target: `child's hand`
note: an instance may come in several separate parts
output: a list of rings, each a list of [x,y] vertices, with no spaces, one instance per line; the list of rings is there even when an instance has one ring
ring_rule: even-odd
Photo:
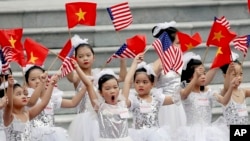
[[[1,108],[5,107],[8,103],[8,99],[7,96],[5,96],[1,98],[0,101],[0,108]]]
[[[228,67],[227,72],[226,70],[226,74],[229,74],[235,70],[235,67],[233,62],[231,62]]]
[[[46,83],[48,77],[48,73],[46,72],[44,72],[44,73],[40,75],[40,80],[42,83]]]
[[[195,67],[195,71],[193,77],[195,78],[199,78],[203,73],[204,75],[204,67],[200,66],[196,68]]]
[[[75,59],[72,59],[71,57],[71,62],[74,66],[74,68],[78,68],[79,66]]]
[[[239,78],[238,77],[234,77],[231,82],[230,85],[231,88],[236,88],[239,84]]]
[[[133,62],[137,64],[141,63],[144,59],[144,53],[140,53],[135,57]]]
[[[8,75],[8,86],[9,86],[13,87],[14,83],[14,77],[13,79],[12,75]]]
[[[50,84],[55,85],[58,81],[59,78],[57,74],[56,74],[51,77]]]

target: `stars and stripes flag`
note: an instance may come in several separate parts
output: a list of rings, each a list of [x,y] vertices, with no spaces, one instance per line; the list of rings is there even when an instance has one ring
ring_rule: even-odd
[[[62,64],[61,69],[61,74],[60,78],[62,78],[74,70],[74,65],[72,64],[71,59],[69,56],[66,56]]]
[[[236,38],[233,40],[233,44],[235,48],[236,49],[242,52],[243,52],[244,57],[246,57],[246,55],[248,51],[248,49],[250,45],[250,35],[244,35],[246,36],[241,36]]]
[[[230,29],[230,26],[229,21],[224,17],[226,16],[222,16],[221,18],[214,17],[214,21],[219,23],[224,26],[228,29]]]
[[[6,47],[2,48],[4,49],[0,49],[0,54],[2,65],[2,71],[1,73],[5,74],[5,72],[7,72],[10,67],[10,63],[12,60],[13,53],[11,49],[12,48]]]
[[[107,9],[107,10],[112,21],[115,29],[117,31],[119,31],[127,27],[133,22],[133,18],[129,7],[128,2],[124,2],[110,7],[108,8]]]
[[[165,74],[171,70],[173,70],[179,73],[180,73],[181,68],[183,64],[182,55],[181,50],[176,47],[172,46],[172,43],[167,33],[165,32],[161,34],[159,38],[154,41],[152,45],[155,49],[158,55],[161,60],[164,72],[165,72]]]
[[[108,63],[114,58],[133,58],[137,55],[131,51],[128,47],[127,44],[124,43],[118,50],[119,51],[117,51],[105,62]]]

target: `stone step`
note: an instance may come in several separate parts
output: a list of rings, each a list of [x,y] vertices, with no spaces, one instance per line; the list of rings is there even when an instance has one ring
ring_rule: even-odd
[[[70,36],[71,35],[78,34],[80,37],[89,39],[89,43],[94,47],[102,47],[107,46],[105,47],[119,46],[125,42],[125,39],[129,38],[137,34],[144,34],[147,39],[147,44],[151,44],[154,40],[152,36],[151,30],[156,24],[145,23],[141,24],[134,24],[130,26],[126,29],[118,33],[115,32],[112,25],[98,25],[94,27],[77,27],[71,30],[70,35],[67,27],[60,27],[28,28],[24,28],[24,34],[23,39],[27,37],[31,37],[38,42],[41,43],[49,48],[62,48],[62,47]],[[195,32],[199,32],[204,42],[206,41],[212,24],[212,19],[207,21],[185,22],[181,22],[177,23],[177,27],[180,31],[185,32],[189,34],[194,34]],[[250,30],[250,19],[241,19],[239,20],[230,20],[231,28],[234,31],[239,35],[249,34]],[[121,41],[118,41],[120,37]]]
[[[145,1],[141,0],[130,0],[129,4],[131,8],[133,17],[133,24],[150,23],[157,23],[167,21],[175,20],[178,22],[185,22],[202,21],[213,20],[213,16],[220,16],[225,15],[229,20],[236,19],[246,19],[250,17],[248,13],[246,1],[233,0],[229,1],[213,0],[196,0],[192,1],[182,0],[177,1],[155,0],[149,0]],[[65,4],[69,0],[52,0],[54,1],[49,0],[37,1],[25,0],[23,1],[0,1],[0,15],[1,19],[0,24],[2,29],[3,28],[21,27],[28,28],[57,27],[67,27],[65,9]],[[97,18],[96,25],[108,25],[112,24],[106,9],[108,7],[121,2],[117,0],[113,1],[113,0],[106,1],[98,0],[96,1],[92,0],[97,3]],[[239,13],[241,14],[234,14]]]

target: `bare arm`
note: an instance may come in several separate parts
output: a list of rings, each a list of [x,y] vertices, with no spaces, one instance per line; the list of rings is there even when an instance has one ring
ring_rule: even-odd
[[[231,65],[230,63],[226,72],[224,81],[224,85],[221,95],[224,96],[228,89],[230,84],[230,75],[234,70],[234,63],[231,63]]]
[[[86,75],[80,68],[76,62],[77,61],[72,60],[72,64],[73,63],[77,73],[80,79],[85,85],[89,95],[91,102],[92,106],[95,108],[97,106],[95,102],[97,100],[97,96],[95,92],[94,87],[92,83],[88,78]]]
[[[212,68],[214,69],[210,69],[206,74],[206,76],[205,85],[206,85],[210,84],[214,77],[218,69],[219,68]]]
[[[0,98],[0,109],[4,108],[7,104],[8,101],[7,96],[3,96],[5,97]]]
[[[27,106],[31,107],[35,105],[40,97],[42,92],[43,92],[43,90],[45,86],[45,84],[43,83],[39,83],[38,87],[36,88],[30,98]]]
[[[123,82],[127,73],[127,70],[126,65],[127,67],[126,63],[126,59],[122,58],[121,60],[120,58],[120,70],[118,82]]]
[[[41,102],[40,102],[34,106],[29,110],[29,116],[30,120],[31,120],[39,114],[41,113],[48,104],[50,100],[54,86],[57,83],[58,77],[57,75],[53,75],[50,82],[49,83],[47,89],[46,88],[45,93],[41,98]],[[42,74],[42,76],[40,76],[41,81],[44,83],[46,82],[47,78],[47,74]]]
[[[80,81],[78,75],[73,71],[68,74],[66,76],[69,81],[74,84],[75,89]]]
[[[162,64],[160,59],[159,58],[154,62],[153,63],[153,69],[157,77],[158,75],[159,77],[160,72],[161,74],[162,68]]]
[[[86,91],[86,87],[83,87],[76,95],[71,98],[73,99],[68,100],[70,99],[62,99],[61,107],[64,108],[72,108],[77,106],[81,100],[84,95],[85,95]]]
[[[143,54],[138,54],[134,59],[128,72],[125,78],[125,80],[123,86],[122,93],[126,100],[127,106],[130,107],[131,105],[131,103],[129,99],[128,100],[129,94],[129,93],[131,85],[131,81],[136,70],[138,63],[140,63],[143,59]]]
[[[13,91],[14,79],[11,74],[10,76],[9,74],[8,78],[8,82],[7,93],[8,102],[5,108],[4,109],[3,119],[4,121],[4,125],[7,126],[12,122],[13,118],[12,112],[13,108]]]

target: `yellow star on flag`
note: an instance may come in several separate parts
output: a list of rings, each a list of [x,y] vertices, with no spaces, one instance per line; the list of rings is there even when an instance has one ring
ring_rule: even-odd
[[[219,41],[222,39],[220,38],[224,38],[226,37],[222,35],[221,31],[217,32],[214,32],[214,36],[212,40],[216,40],[215,39]]]
[[[35,63],[38,58],[39,57],[35,57],[33,54],[33,52],[31,52],[30,55],[31,56],[29,62],[35,64]]]
[[[220,55],[218,54],[223,54],[223,52],[221,50],[222,47],[218,47],[218,49],[216,53],[216,56]]]
[[[78,21],[85,20],[85,17],[84,17],[86,13],[87,12],[83,12],[81,8],[80,8],[78,13],[74,13],[78,16]]]
[[[190,44],[185,44],[185,45],[189,51],[191,49],[195,46],[193,46],[192,43],[188,43]]]
[[[11,36],[9,41],[11,45],[12,48],[16,48],[15,47],[16,40],[12,38],[14,37]]]

